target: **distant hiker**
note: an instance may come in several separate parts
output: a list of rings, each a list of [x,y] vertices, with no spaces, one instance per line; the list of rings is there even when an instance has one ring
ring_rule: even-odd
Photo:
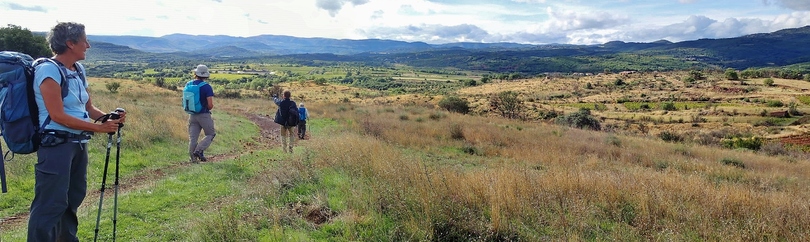
[[[294,128],[299,122],[300,117],[298,113],[298,109],[295,102],[291,100],[291,91],[283,91],[283,99],[279,99],[277,95],[273,95],[274,102],[278,107],[275,117],[274,122],[281,125],[280,135],[284,152],[292,153],[295,141],[294,134]]]
[[[208,160],[204,155],[204,151],[210,146],[216,134],[214,123],[211,114],[211,110],[214,106],[213,100],[214,94],[212,87],[205,81],[211,76],[208,67],[202,64],[197,66],[194,70],[195,79],[187,82],[183,92],[183,105],[184,109],[189,115],[188,123],[189,143],[189,148],[190,162],[195,163],[202,161],[204,162]],[[201,130],[205,132],[205,136],[202,140],[198,142]]]
[[[97,123],[92,122],[106,114],[93,105],[89,92],[83,66],[78,61],[86,59],[86,51],[90,47],[83,24],[71,22],[59,22],[49,32],[46,38],[51,51],[56,55],[51,58],[56,62],[47,61],[35,67],[33,90],[38,108],[40,126],[44,128],[40,147],[37,152],[37,162],[35,166],[35,178],[34,197],[31,205],[28,226],[28,241],[78,241],[77,232],[78,220],[76,213],[87,192],[88,142],[93,132],[102,133],[116,133],[120,123],[124,122],[126,114],[120,112],[120,119]],[[67,82],[67,95],[62,95],[62,82]]]
[[[301,103],[298,108],[299,116],[298,131],[298,135],[300,139],[305,139],[306,128],[306,124],[308,117],[308,113],[303,103]]]

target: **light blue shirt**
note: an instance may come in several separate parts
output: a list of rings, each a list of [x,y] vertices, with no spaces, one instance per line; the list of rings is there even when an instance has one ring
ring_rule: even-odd
[[[68,94],[63,100],[64,111],[69,115],[84,120],[91,121],[86,110],[86,104],[90,98],[87,92],[87,83],[82,81],[78,72],[66,68],[67,72],[65,74],[68,82],[69,90]],[[45,106],[40,87],[44,80],[49,77],[61,84],[62,78],[59,71],[59,67],[55,64],[50,62],[44,62],[36,67],[35,71],[34,86],[34,93],[39,112],[39,121],[41,127],[49,115]],[[68,128],[55,122],[51,121],[44,129],[62,130],[77,134],[83,131]],[[61,92],[57,94],[55,95],[61,95]],[[77,63],[77,66],[81,64]]]

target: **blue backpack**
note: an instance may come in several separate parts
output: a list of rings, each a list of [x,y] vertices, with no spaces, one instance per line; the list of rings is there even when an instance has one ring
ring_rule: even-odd
[[[63,98],[68,95],[68,82],[65,75],[66,71],[64,65],[54,60],[47,58],[42,58],[35,60],[27,54],[9,51],[1,51],[0,59],[0,132],[12,156],[9,160],[13,159],[13,154],[29,154],[37,151],[40,144],[40,133],[51,120],[47,118],[42,126],[39,125],[38,107],[35,100],[33,83],[35,66],[45,62],[51,62],[59,67],[62,80],[61,85],[61,93]],[[7,192],[5,181],[5,173],[3,161],[7,154],[3,154],[1,146],[0,148],[0,181],[3,193]],[[82,81],[86,82],[83,65],[75,63]]]
[[[193,80],[188,82],[184,88],[183,93],[182,103],[184,111],[190,114],[196,114],[202,112],[203,108],[200,99],[200,88],[205,85],[207,85],[207,83],[203,81],[195,85]]]

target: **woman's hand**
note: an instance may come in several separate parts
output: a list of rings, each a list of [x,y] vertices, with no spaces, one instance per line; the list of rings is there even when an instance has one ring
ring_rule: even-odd
[[[120,120],[121,119],[118,119],[114,120],[108,120],[105,122],[98,124],[98,129],[96,132],[114,133],[118,131]]]

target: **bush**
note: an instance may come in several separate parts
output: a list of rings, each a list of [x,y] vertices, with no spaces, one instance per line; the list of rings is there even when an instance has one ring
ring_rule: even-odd
[[[769,86],[773,86],[774,84],[774,80],[772,78],[768,78],[764,80],[763,83],[764,85]]]
[[[788,153],[787,148],[786,150],[785,145],[779,142],[768,142],[761,147],[760,152],[773,156],[782,155],[787,155]]]
[[[446,97],[438,103],[439,107],[440,107],[449,111],[452,112],[460,113],[465,114],[469,113],[470,109],[468,101],[465,100],[458,97]]]
[[[665,131],[660,133],[659,133],[658,137],[667,142],[682,142],[684,138],[681,136],[673,132]]]
[[[162,77],[157,77],[155,80],[155,86],[160,87],[164,87],[165,85],[165,79]]]
[[[677,108],[674,103],[670,102],[665,102],[661,104],[661,108],[662,110],[671,111],[676,111],[677,109]]]
[[[756,151],[761,148],[763,143],[763,138],[754,136],[756,137],[743,138],[745,137],[736,137],[722,140],[723,146],[727,148],[737,149],[740,148],[752,150]]]
[[[778,100],[771,100],[766,103],[767,108],[768,107],[783,107],[784,105],[784,103]]]
[[[120,88],[120,83],[118,82],[109,82],[105,84],[107,85],[106,86],[107,90],[111,92],[112,93],[117,93],[119,88]]]
[[[725,71],[725,75],[726,79],[731,80],[737,80],[739,79],[739,75],[738,75],[737,71],[731,68],[729,68]]]
[[[240,90],[232,89],[223,89],[219,94],[218,96],[220,96],[224,98],[237,99],[241,98],[241,93],[238,91]]]
[[[740,168],[745,168],[745,164],[741,161],[737,159],[733,158],[723,158],[721,161],[721,163],[725,165],[734,166]]]
[[[433,113],[429,115],[429,119],[436,121],[437,121],[445,117],[446,117],[446,115],[442,113]]]
[[[601,130],[601,126],[599,122],[596,118],[592,116],[589,109],[580,109],[578,112],[563,116],[556,119],[556,123],[567,126],[582,129],[588,129],[597,131]]]
[[[465,138],[462,126],[458,124],[452,124],[449,129],[450,129],[450,136],[452,139],[459,140],[464,140]]]

